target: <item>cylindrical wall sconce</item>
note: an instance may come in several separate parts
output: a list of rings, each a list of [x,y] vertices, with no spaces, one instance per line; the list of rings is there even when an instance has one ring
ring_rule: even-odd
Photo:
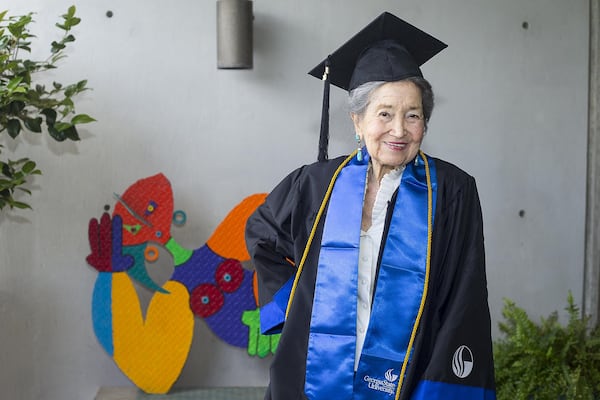
[[[249,69],[253,68],[253,8],[252,1],[246,0],[217,0],[217,47],[218,69]]]

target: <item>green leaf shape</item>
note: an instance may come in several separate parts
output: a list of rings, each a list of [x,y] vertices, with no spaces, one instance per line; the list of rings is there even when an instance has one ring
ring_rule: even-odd
[[[70,140],[76,141],[80,140],[80,138],[77,130],[75,126],[72,125],[68,128],[64,130],[65,137]]]
[[[71,124],[75,125],[80,124],[84,124],[93,122],[97,121],[95,119],[86,114],[79,114],[74,116],[71,120]]]
[[[35,169],[36,165],[37,164],[33,161],[29,160],[23,165],[22,170],[24,173],[29,174]]]
[[[36,133],[40,133],[42,132],[42,128],[41,123],[42,125],[42,120],[41,116],[36,118],[25,118],[24,123],[25,127],[30,131]]]
[[[14,139],[18,136],[22,128],[21,127],[21,122],[17,119],[9,119],[6,126],[9,136]]]
[[[67,138],[67,137],[64,131],[59,131],[53,126],[55,125],[48,125],[48,132],[51,137],[55,140],[59,142],[64,142]]]
[[[57,113],[54,109],[48,108],[43,109],[39,112],[46,117],[46,123],[48,126],[53,125],[56,121]]]

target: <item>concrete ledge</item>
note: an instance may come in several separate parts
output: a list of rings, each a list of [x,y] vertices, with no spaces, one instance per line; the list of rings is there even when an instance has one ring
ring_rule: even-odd
[[[129,387],[101,387],[96,395],[95,400],[263,400],[266,388],[262,387],[239,387],[217,388],[194,389],[188,390],[174,390],[170,393],[165,395],[152,395],[144,393],[137,388]]]

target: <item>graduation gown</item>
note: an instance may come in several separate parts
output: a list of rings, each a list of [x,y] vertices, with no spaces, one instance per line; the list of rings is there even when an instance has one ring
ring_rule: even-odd
[[[474,179],[455,166],[440,159],[434,159],[437,172],[437,193],[431,249],[430,276],[426,300],[400,395],[400,400],[417,399],[457,399],[464,400],[495,399],[490,316],[488,307],[481,208]],[[276,295],[296,274],[296,264],[300,262],[318,211],[332,176],[345,157],[304,166],[291,173],[277,186],[249,219],[246,228],[246,240],[258,277],[259,301],[262,308],[270,310],[264,316],[279,308],[279,313],[285,313],[285,306]],[[282,400],[307,399],[304,389],[310,322],[321,240],[327,210],[318,223],[285,321],[282,325],[268,328],[275,332],[281,329],[282,335],[270,369],[270,381],[265,399]],[[465,378],[453,370],[453,361],[466,361],[472,362],[472,370]],[[403,211],[394,209],[391,201],[386,225],[390,220],[390,213]]]

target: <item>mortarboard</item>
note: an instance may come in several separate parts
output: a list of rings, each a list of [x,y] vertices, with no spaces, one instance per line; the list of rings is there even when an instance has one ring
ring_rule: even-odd
[[[423,77],[419,67],[442,50],[448,46],[444,43],[388,12],[384,12],[335,51],[308,73],[314,77],[321,78],[325,81],[324,88],[322,118],[319,145],[319,161],[327,160],[329,113],[329,83],[346,90],[352,90],[364,83],[372,81],[396,81],[416,76]]]

